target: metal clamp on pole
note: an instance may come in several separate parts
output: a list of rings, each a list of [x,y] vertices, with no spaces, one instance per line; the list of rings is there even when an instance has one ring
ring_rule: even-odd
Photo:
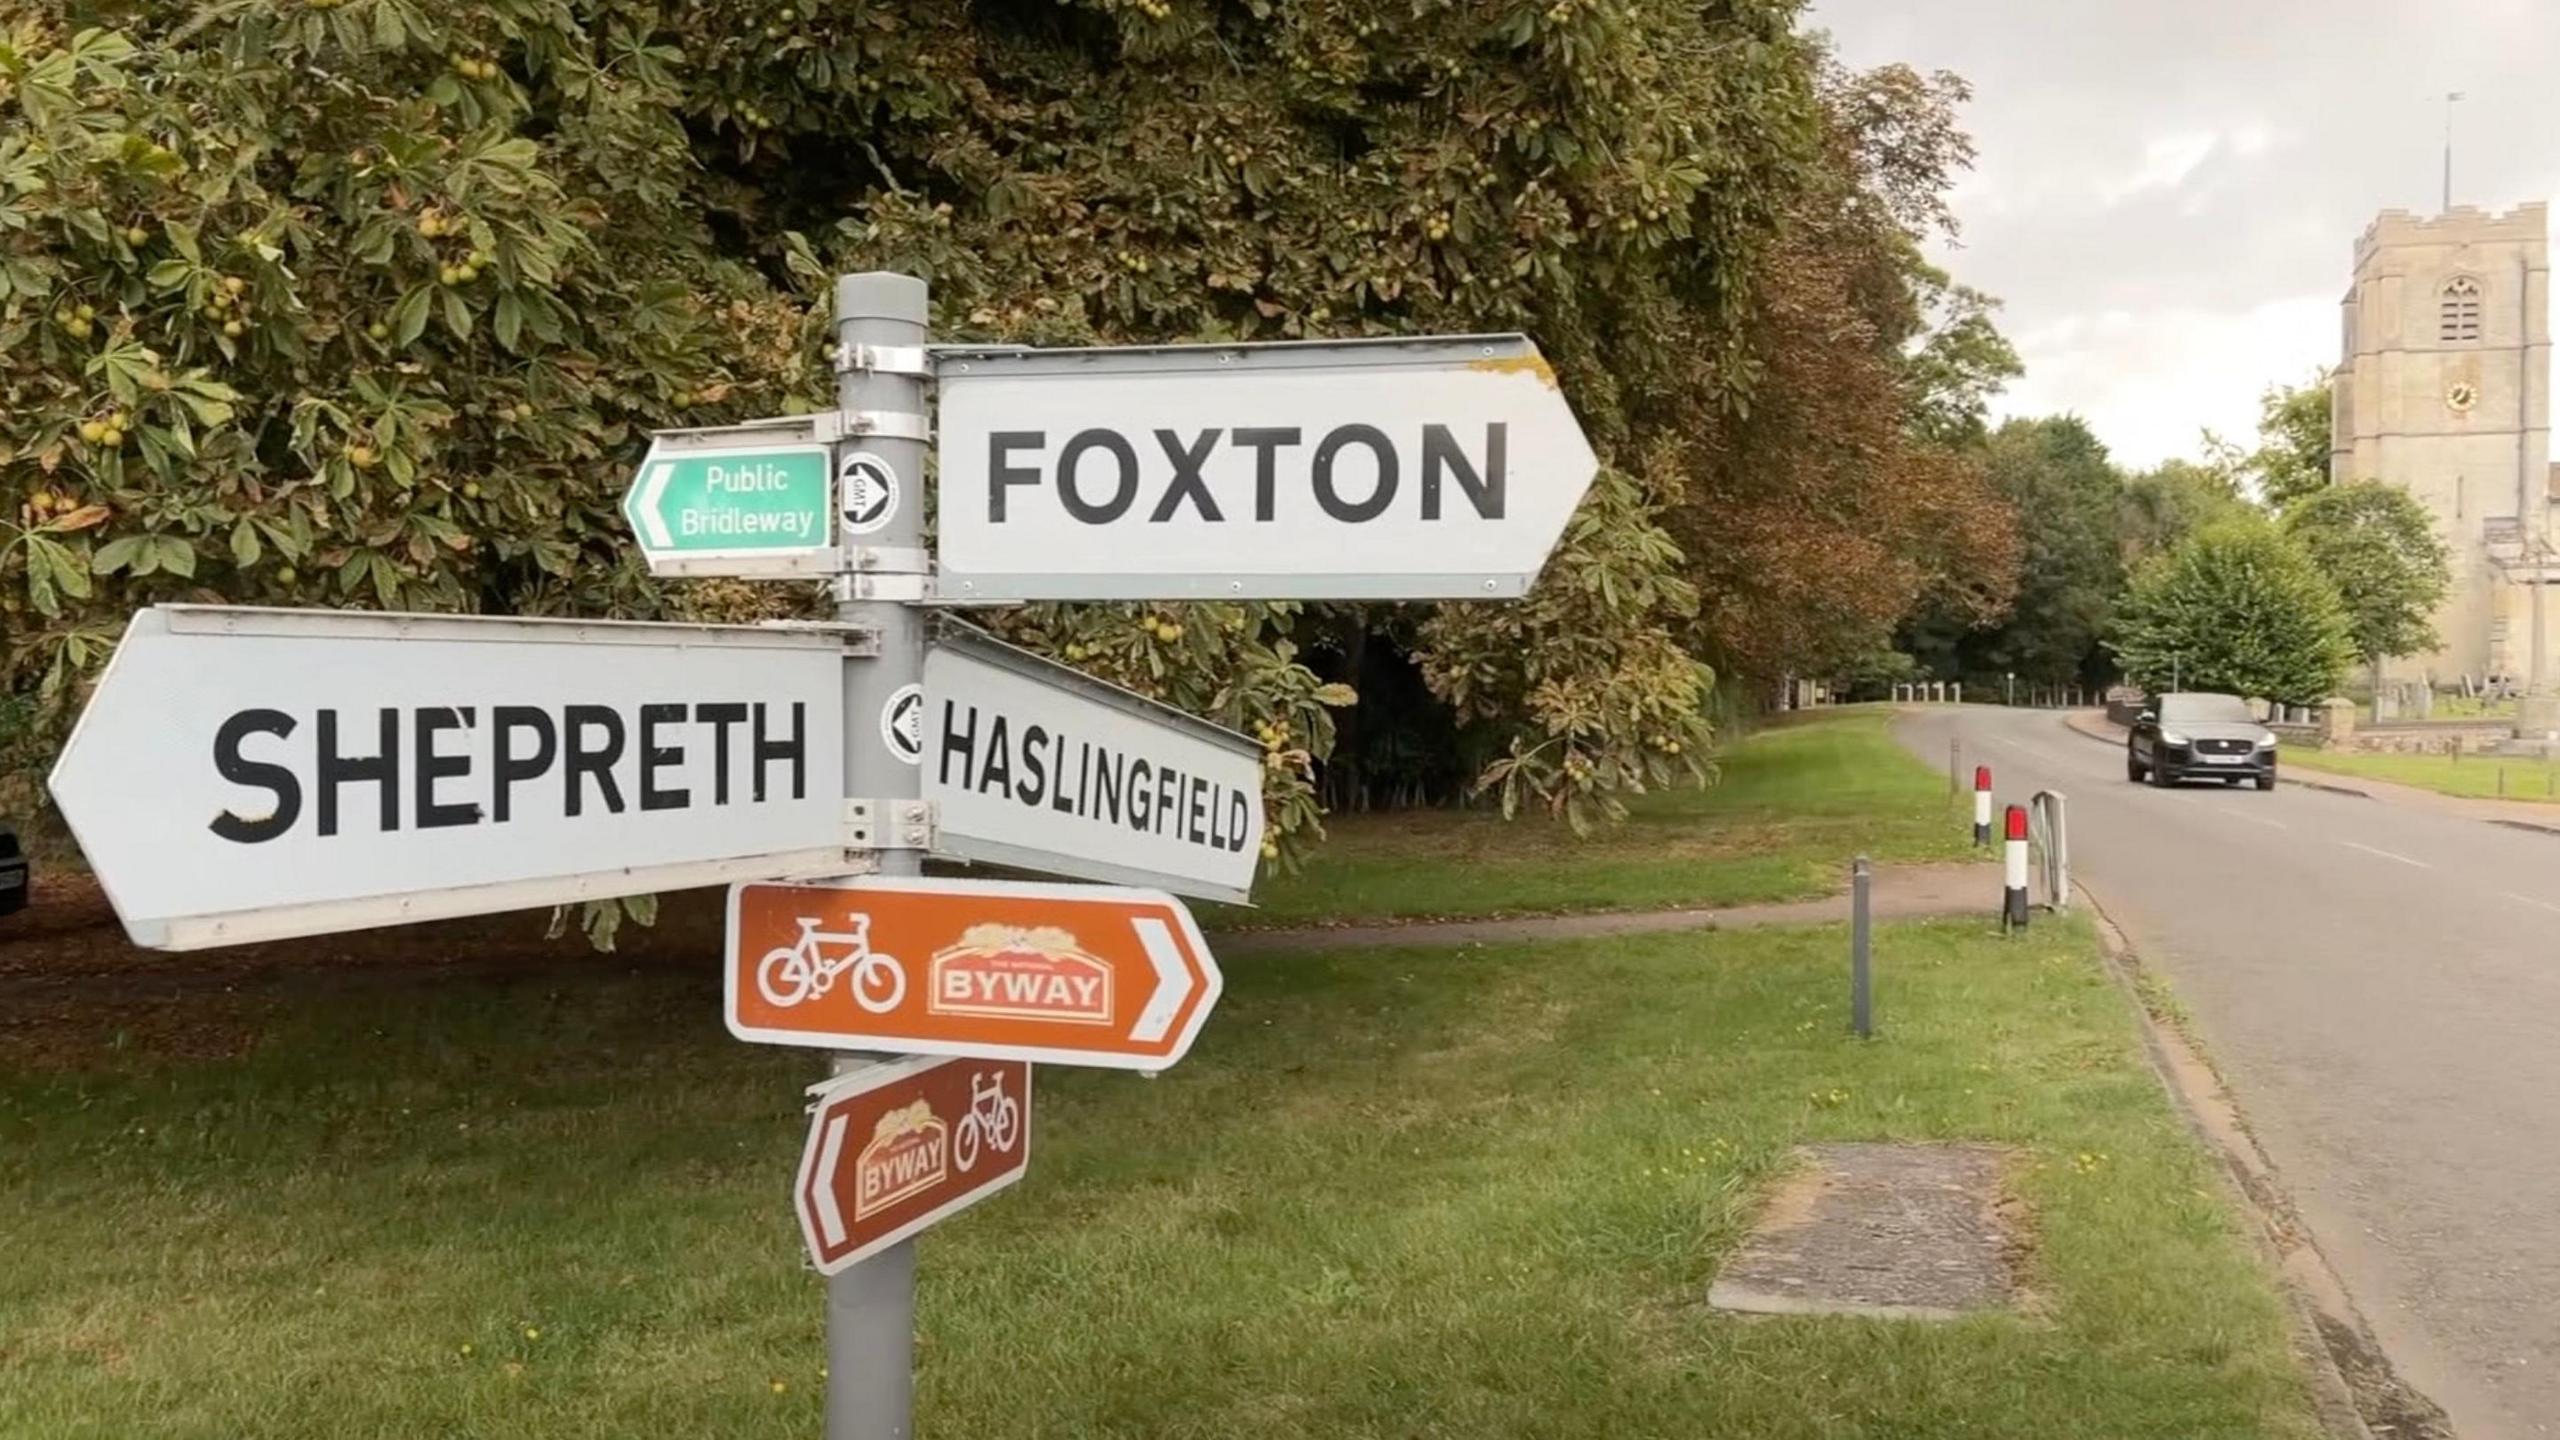
[[[931,570],[931,557],[924,547],[846,546],[841,550],[840,561],[844,571],[896,574],[924,574]]]
[[[835,355],[836,370],[841,374],[857,372],[925,379],[931,378],[932,369],[928,348],[921,345],[866,344],[848,341],[838,346]]]
[[[862,601],[875,601],[921,604],[932,599],[934,590],[931,576],[912,572],[881,571],[872,573],[840,574],[830,579],[831,597],[840,604]]]
[[[847,798],[846,803],[846,848],[853,851],[912,850],[930,851],[935,841],[936,817],[932,802],[919,799]]]
[[[922,413],[872,410],[849,410],[842,413],[839,431],[841,437],[860,439],[883,438],[928,442],[931,438],[931,429],[926,417]],[[866,375],[873,372],[847,372]]]

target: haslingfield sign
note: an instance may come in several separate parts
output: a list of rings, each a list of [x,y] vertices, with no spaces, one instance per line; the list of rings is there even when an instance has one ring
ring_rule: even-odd
[[[1246,738],[951,624],[926,655],[924,793],[937,807],[938,849],[949,855],[1096,879],[1156,885],[1182,894],[1240,901],[1249,893],[1263,838],[1261,749]]]
[[[55,769],[52,789],[137,943],[178,948],[639,892],[655,887],[841,872],[844,861],[840,638],[763,629],[167,606],[139,612]]]
[[[1596,471],[1596,461],[1547,364],[1524,336],[1498,335],[1448,339],[1011,352],[954,351],[940,356],[940,590],[945,598],[1505,598],[1525,593]]]

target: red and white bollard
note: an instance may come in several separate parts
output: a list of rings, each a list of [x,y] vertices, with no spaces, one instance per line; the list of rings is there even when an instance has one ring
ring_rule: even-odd
[[[1976,766],[1974,778],[1974,842],[1978,847],[1989,844],[1991,836],[1992,808],[1992,782],[1990,766]]]
[[[2024,806],[2010,805],[2005,812],[2004,875],[2004,906],[2002,920],[2004,930],[2021,930],[2027,927],[2029,916],[2029,868],[2028,813]]]

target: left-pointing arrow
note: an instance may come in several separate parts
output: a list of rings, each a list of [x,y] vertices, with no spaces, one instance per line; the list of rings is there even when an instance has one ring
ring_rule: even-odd
[[[845,1115],[835,1114],[823,1118],[823,1137],[816,1165],[811,1174],[802,1178],[814,1208],[814,1215],[821,1237],[829,1248],[843,1245],[847,1235],[846,1223],[832,1183],[839,1166],[849,1121]]]
[[[644,541],[651,548],[663,550],[673,547],[673,539],[667,527],[660,503],[673,475],[673,464],[656,461],[647,466],[635,504],[635,520],[642,530]]]

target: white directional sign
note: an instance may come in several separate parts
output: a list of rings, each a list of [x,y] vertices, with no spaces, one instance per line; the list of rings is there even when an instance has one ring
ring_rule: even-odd
[[[935,804],[938,852],[960,858],[1094,880],[1150,885],[1193,897],[1241,901],[1249,896],[1264,832],[1261,747],[1241,735],[948,623],[924,661],[924,796]]]
[[[657,431],[624,497],[623,511],[653,573],[662,575],[770,577],[831,574],[838,567],[832,415],[777,416],[740,425]]]
[[[1548,365],[1523,335],[1419,340],[938,353],[940,597],[947,601],[1041,598],[1513,598],[1527,591],[1596,472],[1596,460]]]
[[[723,882],[844,872],[842,673],[844,637],[755,628],[166,606],[138,612],[50,777],[52,792],[135,943],[178,950]]]

